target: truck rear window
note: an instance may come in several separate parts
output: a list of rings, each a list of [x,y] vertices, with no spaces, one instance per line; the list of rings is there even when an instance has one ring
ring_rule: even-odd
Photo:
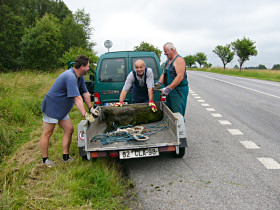
[[[140,59],[144,61],[146,65],[146,67],[148,67],[152,69],[154,74],[154,80],[158,80],[160,76],[159,74],[159,70],[155,59],[152,57],[133,57],[131,61],[131,69],[134,69],[135,65],[134,65],[136,61]]]
[[[127,73],[127,69],[125,63],[125,59],[123,58],[108,58],[110,59],[105,59],[102,61],[100,71],[99,78],[101,82],[124,82],[126,78]]]

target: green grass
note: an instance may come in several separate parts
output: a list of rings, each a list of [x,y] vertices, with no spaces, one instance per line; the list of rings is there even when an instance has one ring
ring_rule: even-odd
[[[265,80],[280,82],[280,70],[277,71],[273,70],[266,70],[248,69],[239,71],[239,69],[228,69],[224,70],[223,68],[193,68],[189,70],[204,71],[222,74],[235,76],[242,77],[258,79]]]
[[[42,129],[42,114],[40,108],[42,99],[53,83],[55,79],[63,70],[46,73],[30,72],[26,71],[22,72],[0,73],[0,182],[0,209],[113,209],[128,209],[131,203],[126,198],[135,196],[130,188],[132,185],[128,179],[123,176],[120,164],[115,160],[107,158],[90,161],[83,161],[79,155],[77,144],[77,124],[82,118],[77,108],[75,106],[70,114],[73,125],[75,129],[70,150],[70,155],[76,160],[67,164],[62,162],[62,150],[61,141],[63,133],[62,129],[57,127],[50,141],[49,156],[57,165],[55,168],[48,168],[41,164],[41,154],[39,145]]]

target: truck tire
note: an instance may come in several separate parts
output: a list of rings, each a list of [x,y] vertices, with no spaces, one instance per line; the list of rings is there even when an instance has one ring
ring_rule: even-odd
[[[185,154],[185,147],[180,147],[179,150],[179,154],[176,154],[176,151],[173,152],[173,157],[178,158],[182,158]]]

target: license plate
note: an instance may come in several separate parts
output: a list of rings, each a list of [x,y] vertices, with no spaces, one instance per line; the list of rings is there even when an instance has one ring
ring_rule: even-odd
[[[149,149],[135,150],[129,150],[119,151],[119,158],[122,159],[139,158],[146,157],[159,156],[159,152],[158,148],[147,148]]]
[[[104,106],[112,106],[117,103],[119,102],[107,102],[109,103],[104,103]],[[128,102],[123,102],[123,104],[128,104]]]

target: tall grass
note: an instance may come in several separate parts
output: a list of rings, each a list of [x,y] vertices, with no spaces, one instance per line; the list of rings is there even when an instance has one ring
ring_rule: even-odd
[[[55,72],[43,73],[23,71],[23,72],[4,73],[0,74],[0,179],[0,209],[92,209],[127,209],[130,204],[127,200],[127,193],[133,192],[129,190],[129,181],[123,178],[121,168],[119,163],[109,159],[103,159],[92,161],[84,161],[79,157],[77,145],[77,131],[75,130],[70,150],[70,155],[76,159],[72,162],[67,164],[62,162],[62,150],[61,141],[63,133],[62,129],[57,127],[50,141],[49,154],[50,158],[58,165],[54,168],[48,168],[41,164],[41,154],[39,145],[42,129],[42,114],[40,108],[41,102],[44,96],[51,86],[56,78],[63,70]],[[78,109],[74,107],[70,114],[71,120],[75,129],[81,118]]]
[[[257,79],[273,81],[280,82],[280,70],[277,71],[273,70],[265,70],[251,69],[247,69],[239,71],[239,69],[228,69],[224,70],[223,68],[216,68],[212,67],[214,68],[204,68],[198,69],[200,68],[194,68],[190,70],[203,71],[205,71],[222,74],[236,76],[242,77],[253,78]]]

